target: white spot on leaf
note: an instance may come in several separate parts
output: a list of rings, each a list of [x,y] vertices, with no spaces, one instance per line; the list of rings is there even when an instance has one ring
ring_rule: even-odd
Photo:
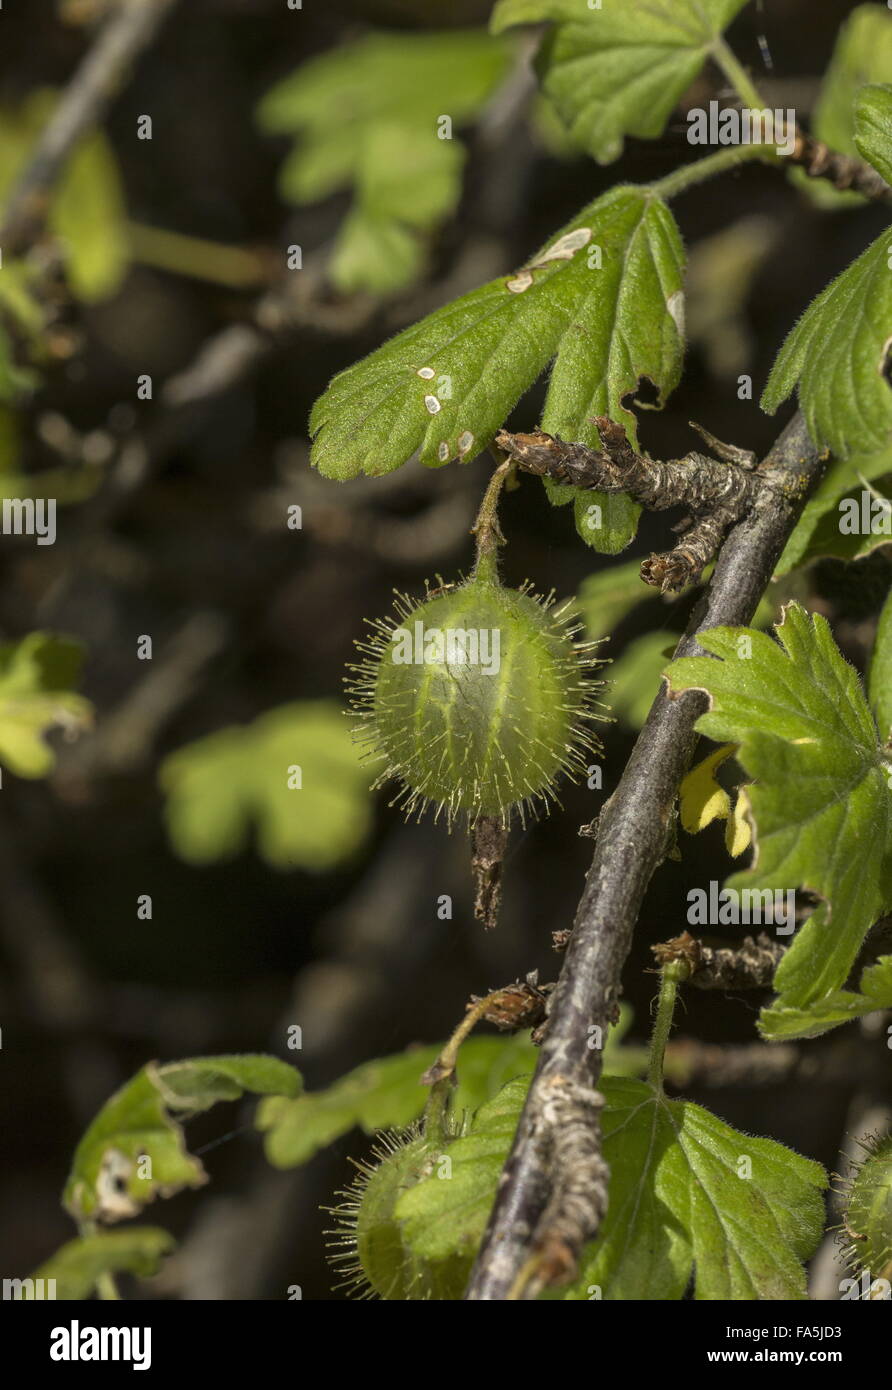
[[[680,337],[685,338],[685,297],[683,291],[677,289],[667,300],[667,309],[675,323]]]
[[[417,370],[417,374],[421,379],[430,380],[435,376],[435,370],[429,367],[424,367]]]
[[[426,395],[424,398],[424,404],[429,413],[434,414],[438,413],[441,409],[441,404],[437,397],[433,395]]]
[[[535,263],[538,267],[555,260],[567,260],[572,259],[573,255],[590,241],[592,234],[591,228],[583,227],[569,232],[552,245]]]
[[[443,440],[438,447],[438,457],[441,461],[445,462],[449,459],[450,451],[448,442]]]
[[[530,271],[521,271],[517,276],[506,282],[506,288],[513,293],[522,293],[528,289],[533,284],[533,277]]]
[[[458,438],[458,448],[461,455],[465,454],[472,448],[474,441],[474,435],[469,431],[463,431]]]

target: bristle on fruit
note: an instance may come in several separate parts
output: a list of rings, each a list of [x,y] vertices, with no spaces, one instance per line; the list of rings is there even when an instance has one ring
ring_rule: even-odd
[[[352,712],[359,716],[357,736],[370,763],[380,765],[375,787],[395,778],[401,786],[394,800],[411,817],[430,807],[450,825],[460,817],[473,825],[480,816],[499,818],[506,826],[515,813],[523,825],[541,809],[557,803],[556,784],[564,776],[574,780],[583,774],[599,746],[590,725],[607,714],[599,713],[596,644],[575,641],[582,625],[574,623],[571,605],[536,595],[528,584],[517,590],[502,587],[496,579],[475,577],[454,587],[436,589],[418,604],[398,594],[393,618],[371,622],[371,639],[356,644],[364,659],[349,668],[348,691]]]

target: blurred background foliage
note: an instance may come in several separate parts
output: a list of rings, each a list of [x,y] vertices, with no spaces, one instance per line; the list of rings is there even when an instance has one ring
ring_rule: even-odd
[[[639,584],[638,559],[667,538],[666,518],[645,518],[633,548],[618,561],[594,556],[532,478],[504,498],[505,579],[577,594],[588,629],[612,660],[614,723],[605,729],[604,788],[567,788],[564,811],[513,835],[500,928],[486,935],[473,918],[467,839],[429,821],[408,825],[369,789],[341,711],[341,676],[366,619],[386,613],[394,587],[417,594],[437,572],[449,578],[471,563],[470,525],[491,466],[487,460],[335,485],[309,472],[306,418],[330,377],[436,306],[523,262],[585,202],[618,182],[655,179],[690,156],[683,110],[722,93],[712,70],[697,78],[662,141],[629,141],[619,164],[603,169],[575,151],[528,76],[529,37],[488,38],[488,0],[346,0],[290,11],[281,0],[192,0],[178,5],[99,129],[81,144],[54,192],[45,236],[0,271],[0,488],[5,497],[56,498],[58,540],[42,548],[26,535],[0,538],[0,926],[2,1057],[0,1220],[4,1274],[26,1275],[72,1233],[58,1201],[77,1139],[111,1092],[153,1058],[264,1050],[299,1064],[313,1093],[376,1058],[443,1038],[461,1017],[466,999],[538,968],[542,981],[557,975],[550,932],[570,926],[590,851],[577,827],[591,821],[616,782],[695,594],[668,602]],[[836,198],[834,210],[771,170],[753,167],[689,193],[675,208],[690,252],[690,347],[684,380],[664,413],[642,416],[641,441],[658,458],[696,446],[687,421],[763,453],[779,428],[737,391],[738,373],[752,374],[755,400],[783,336],[807,303],[884,226],[885,212]],[[380,1115],[363,1110],[367,1072],[320,1098],[266,1101],[272,1119],[298,1106],[307,1166],[272,1171],[245,1110],[223,1136],[216,1112],[194,1121],[191,1146],[208,1144],[211,1186],[153,1212],[181,1241],[152,1290],[166,1297],[275,1298],[298,1282],[306,1297],[331,1298],[318,1205],[343,1183]],[[103,0],[32,0],[0,17],[0,202],[110,5]],[[844,653],[862,669],[891,569],[887,547],[858,558],[826,518],[848,487],[832,468],[794,538],[758,619],[766,625],[792,593],[831,618]],[[746,8],[729,37],[770,101],[809,119],[848,3],[775,0]],[[702,1072],[691,1092],[737,1126],[776,1137],[832,1167],[856,1078],[835,1077],[816,1090],[795,1084],[711,1090]],[[653,983],[649,946],[683,929],[685,891],[728,872],[723,824],[715,822],[661,869],[649,893],[627,974],[629,1046],[646,1036]],[[681,1029],[708,1044],[753,1041],[757,1000],[692,992]],[[411,1093],[430,1051],[393,1063]],[[515,428],[536,424],[541,382],[514,412]],[[888,491],[892,465],[876,456],[865,462],[872,484]],[[451,142],[419,138],[444,113],[455,123]],[[492,1065],[484,1039],[468,1076]],[[292,763],[307,782],[298,797],[287,785]],[[452,897],[452,919],[437,915],[441,895]],[[404,1087],[396,1111],[416,1113]]]

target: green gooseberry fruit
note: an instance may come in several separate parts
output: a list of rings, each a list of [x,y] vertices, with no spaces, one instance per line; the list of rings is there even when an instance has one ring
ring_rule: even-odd
[[[401,1226],[394,1213],[399,1196],[433,1171],[442,1151],[414,1126],[402,1133],[380,1133],[373,1151],[376,1163],[353,1162],[358,1172],[350,1189],[339,1194],[345,1200],[331,1211],[338,1225],[329,1233],[335,1253],[329,1255],[329,1261],[345,1277],[339,1287],[348,1287],[353,1296],[391,1301],[460,1300],[471,1272],[473,1254],[451,1256],[439,1262],[421,1258],[403,1240]]]
[[[843,1253],[854,1273],[867,1275],[870,1280],[892,1282],[892,1133],[884,1136],[872,1135],[859,1142],[867,1155],[846,1187],[847,1197],[843,1228],[849,1239]]]
[[[351,668],[350,703],[363,722],[357,734],[367,745],[367,758],[383,765],[375,786],[395,777],[402,785],[395,799],[410,815],[432,805],[450,823],[461,814],[472,824],[481,816],[499,818],[505,826],[515,808],[522,823],[539,806],[557,800],[553,789],[559,776],[583,773],[597,742],[588,726],[597,716],[591,668],[597,664],[592,644],[577,643],[569,602],[558,606],[524,586],[519,590],[504,588],[490,569],[456,585],[433,589],[420,604],[398,595],[393,618],[372,623],[373,639],[357,645],[366,659]]]

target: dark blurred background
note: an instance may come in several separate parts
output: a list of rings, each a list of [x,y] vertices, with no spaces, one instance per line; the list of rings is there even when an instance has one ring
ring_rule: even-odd
[[[75,441],[115,455],[136,442],[137,473],[61,514],[58,544],[43,550],[3,541],[0,626],[7,642],[42,627],[82,637],[88,651],[82,690],[96,704],[96,729],[60,751],[54,776],[30,783],[4,773],[0,803],[0,1019],[3,1028],[0,1172],[2,1270],[25,1275],[75,1232],[58,1202],[76,1139],[108,1095],[149,1059],[265,1049],[296,1062],[316,1089],[364,1060],[447,1035],[469,997],[538,968],[544,981],[558,973],[550,932],[571,924],[591,848],[577,833],[616,783],[635,735],[626,722],[605,729],[605,790],[566,789],[564,810],[512,837],[500,927],[487,934],[473,918],[467,838],[429,820],[407,826],[380,795],[372,835],[349,864],[329,874],[270,868],[251,845],[231,861],[193,868],[176,856],[165,833],[157,769],[172,749],[295,699],[340,696],[341,676],[364,618],[386,614],[394,587],[418,594],[435,571],[451,577],[471,562],[470,522],[492,465],[486,456],[435,472],[412,465],[380,481],[325,482],[308,471],[307,415],[330,377],[439,303],[521,263],[588,200],[620,180],[649,181],[691,157],[682,111],[660,142],[631,141],[614,167],[551,155],[520,112],[503,143],[467,138],[470,154],[461,212],[435,237],[429,275],[414,289],[382,301],[332,293],[318,268],[347,208],[344,195],[290,210],[275,189],[288,141],[259,134],[253,112],[264,91],[303,62],[377,26],[411,30],[486,24],[487,0],[306,4],[298,16],[280,0],[189,0],[178,5],[106,120],[133,222],[253,250],[270,281],[240,289],[135,263],[112,299],[67,310],[71,352],[49,365],[21,417],[22,469],[39,472]],[[355,1133],[292,1174],[269,1170],[246,1108],[219,1108],[190,1126],[191,1147],[206,1146],[210,1186],[150,1208],[146,1219],[172,1228],[182,1245],[156,1284],[161,1297],[279,1299],[295,1281],[306,1298],[332,1298],[318,1208],[349,1175],[348,1154],[365,1154],[369,1142]],[[687,194],[673,206],[689,249],[744,217],[760,217],[770,248],[751,274],[737,318],[756,399],[784,334],[807,303],[886,223],[882,209],[821,213],[777,172],[752,166]],[[793,105],[806,120],[847,3],[769,0],[746,8],[729,37],[773,105]],[[772,1136],[834,1167],[856,1080],[820,1080],[693,1091],[744,1130]],[[641,442],[657,458],[692,448],[691,418],[722,438],[764,452],[782,424],[743,400],[702,339],[691,344],[683,383],[664,412],[641,417]],[[293,241],[302,243],[310,288],[296,313],[227,391],[172,410],[159,390],[232,325],[256,326],[256,306]],[[572,594],[585,577],[610,564],[577,539],[569,509],[551,509],[530,477],[503,502],[504,577]],[[721,826],[711,827],[656,873],[625,979],[635,1038],[645,1038],[654,986],[649,946],[682,930],[686,889],[727,873]],[[90,40],[48,0],[3,6],[0,102],[14,106],[37,86],[64,87]],[[832,616],[848,656],[864,661],[864,619],[889,581],[887,562],[872,557],[851,577],[840,562],[809,571],[805,599]],[[687,992],[679,1031],[709,1044],[754,1042],[759,998]],[[657,626],[671,646],[691,603],[651,599],[619,624],[610,655]],[[669,543],[667,519],[646,520],[628,559]],[[698,106],[723,90],[721,75],[707,69],[686,100]],[[542,403],[541,384],[516,409],[514,424],[532,428]],[[135,408],[133,381],[141,371],[154,375],[157,400]],[[281,524],[288,502],[303,506],[302,532]],[[134,139],[137,116],[153,114],[153,140]],[[136,660],[137,635],[153,636],[154,661]],[[302,1026],[303,1052],[287,1052],[286,1027]],[[152,921],[137,920],[136,897],[152,895]],[[453,895],[452,921],[437,919],[438,895]]]

